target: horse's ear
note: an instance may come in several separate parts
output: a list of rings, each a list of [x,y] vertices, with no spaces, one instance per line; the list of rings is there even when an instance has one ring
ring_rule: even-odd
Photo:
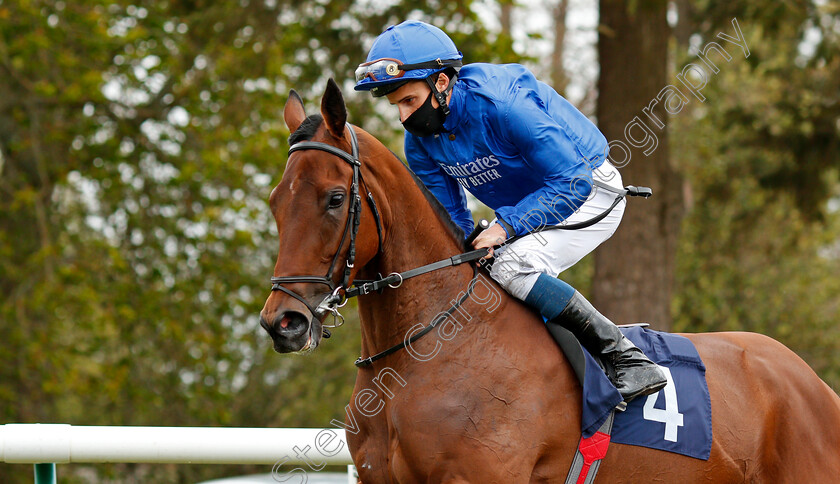
[[[344,130],[347,118],[347,112],[342,93],[334,80],[330,78],[327,83],[326,89],[321,104],[321,112],[328,128],[329,132],[336,138],[342,138],[344,134]]]
[[[302,123],[306,117],[302,99],[295,90],[291,90],[286,104],[284,108],[284,119],[290,133],[294,133]]]

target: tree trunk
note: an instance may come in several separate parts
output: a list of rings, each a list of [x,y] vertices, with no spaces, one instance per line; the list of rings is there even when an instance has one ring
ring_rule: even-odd
[[[508,36],[508,38],[512,38],[512,22],[513,0],[505,0],[500,3],[501,10],[500,13],[500,18],[501,30],[504,35]]]
[[[564,46],[566,34],[566,21],[568,6],[568,0],[558,0],[553,9],[554,37],[554,43],[551,58],[551,78],[552,84],[555,90],[562,95],[565,95],[565,91],[568,84],[568,79],[563,65],[564,51]]]
[[[610,157],[621,169],[624,185],[650,186],[655,196],[648,200],[630,198],[621,226],[613,237],[596,250],[592,300],[605,315],[620,323],[648,321],[657,329],[669,330],[671,324],[670,303],[673,288],[676,245],[683,211],[682,180],[668,161],[667,115],[659,102],[648,114],[644,111],[667,84],[667,53],[669,29],[666,19],[667,1],[627,2],[615,0],[600,0],[599,47],[600,71],[597,113],[600,128],[611,143]],[[616,143],[623,143],[629,150],[629,155],[623,151]]]
[[[680,47],[687,48],[690,38],[695,26],[693,20],[693,7],[690,0],[676,0],[675,4],[678,18],[677,19],[677,23],[673,30],[675,39]]]

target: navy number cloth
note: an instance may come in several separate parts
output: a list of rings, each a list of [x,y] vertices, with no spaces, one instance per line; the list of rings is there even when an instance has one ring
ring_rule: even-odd
[[[705,376],[705,367],[693,344],[685,337],[646,329],[641,327],[620,328],[623,333],[653,361],[662,367],[668,381],[667,386],[659,392],[633,400],[624,412],[617,412],[612,433],[612,443],[636,445],[673,452],[708,461],[712,440],[711,403]],[[610,411],[616,404],[616,391],[592,357],[585,351],[586,363],[582,419],[582,432],[584,437],[591,436],[605,420]]]

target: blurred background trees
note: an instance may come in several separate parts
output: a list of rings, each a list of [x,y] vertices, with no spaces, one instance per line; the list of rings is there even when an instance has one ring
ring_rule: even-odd
[[[390,106],[352,91],[352,73],[378,32],[408,17],[429,21],[449,32],[468,62],[523,62],[588,113],[622,130],[652,99],[632,86],[665,87],[719,31],[733,35],[731,20],[737,18],[750,50],[749,57],[725,45],[732,56],[704,87],[705,102],[693,99],[654,132],[667,141],[652,160],[637,151],[624,173],[626,183],[662,186],[655,196],[681,204],[631,200],[625,225],[640,232],[664,216],[670,221],[664,233],[633,249],[660,257],[643,262],[606,246],[562,276],[586,293],[593,292],[616,320],[639,318],[639,302],[656,325],[680,331],[747,330],[773,335],[799,353],[835,390],[840,388],[840,173],[840,49],[840,7],[822,1],[767,2],[662,1],[653,12],[640,10],[646,2],[601,1],[602,26],[597,27],[598,3],[576,0],[416,2],[243,0],[231,2],[0,0],[0,362],[0,422],[63,422],[82,425],[324,426],[341,417],[354,380],[359,341],[354,311],[345,311],[350,322],[312,356],[296,357],[276,355],[257,324],[277,250],[274,225],[265,201],[282,174],[288,145],[282,110],[290,87],[303,94],[309,112],[316,112],[326,79],[334,76],[344,88],[352,122],[373,133],[402,155],[400,126]],[[220,466],[113,466],[60,468],[61,482],[186,482],[255,469]],[[622,29],[637,29],[643,16],[661,28],[661,49],[644,57],[660,66],[654,76],[640,60],[631,71],[624,57],[634,45],[601,43],[598,54],[617,61],[598,65],[596,37],[627,34],[602,19],[622,17]],[[604,282],[624,277],[597,269],[614,265],[637,272],[661,261],[669,295],[644,301],[614,294]],[[30,482],[30,467],[1,465],[0,481]],[[623,294],[650,294],[649,279],[637,276]],[[662,183],[634,169],[657,167],[675,175]]]

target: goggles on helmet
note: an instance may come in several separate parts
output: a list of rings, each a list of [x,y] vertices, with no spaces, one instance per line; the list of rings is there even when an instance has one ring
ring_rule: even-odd
[[[387,58],[383,58],[367,62],[359,65],[355,72],[356,83],[368,77],[375,81],[381,81],[398,78],[404,75],[406,70],[402,67],[403,63],[397,59]]]
[[[369,77],[373,81],[380,82],[402,77],[406,71],[422,69],[442,69],[448,67],[461,67],[463,62],[459,59],[452,59],[446,60],[436,59],[432,61],[410,64],[405,64],[399,60],[391,58],[382,58],[360,64],[355,73],[356,82],[359,82]]]

